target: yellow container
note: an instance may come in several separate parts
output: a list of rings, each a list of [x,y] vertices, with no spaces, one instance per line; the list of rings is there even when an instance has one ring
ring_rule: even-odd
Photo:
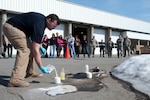
[[[65,80],[65,72],[63,67],[60,73],[60,76],[61,80]]]

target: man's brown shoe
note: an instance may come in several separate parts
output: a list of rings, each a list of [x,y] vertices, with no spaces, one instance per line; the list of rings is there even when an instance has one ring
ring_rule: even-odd
[[[30,77],[35,78],[44,76],[42,75],[44,74],[34,72],[31,74],[28,73],[25,78],[29,78]]]
[[[9,84],[8,82],[8,87],[28,87],[30,84],[27,82],[23,80],[19,79],[10,79]]]

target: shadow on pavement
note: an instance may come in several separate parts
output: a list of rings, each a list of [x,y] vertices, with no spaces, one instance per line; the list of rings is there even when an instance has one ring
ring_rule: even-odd
[[[8,79],[11,77],[9,76],[0,75],[0,85],[7,86],[9,81]]]
[[[98,91],[104,87],[103,83],[97,78],[94,78],[94,77],[90,79],[87,78],[86,74],[81,72],[81,73],[72,74],[72,73],[66,75],[66,80],[63,81],[63,83],[70,84],[74,86],[76,86],[77,90],[80,91],[91,91],[95,92]]]

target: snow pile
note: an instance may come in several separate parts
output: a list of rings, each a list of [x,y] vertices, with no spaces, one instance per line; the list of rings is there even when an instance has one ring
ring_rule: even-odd
[[[132,57],[128,59],[113,69],[111,73],[115,76],[119,78],[120,79],[127,81],[133,85],[133,87],[142,92],[150,96],[150,55],[148,54],[146,55],[141,55]]]

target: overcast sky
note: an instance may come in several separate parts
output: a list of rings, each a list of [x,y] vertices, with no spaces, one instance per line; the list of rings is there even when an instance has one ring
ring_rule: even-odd
[[[101,10],[106,11],[108,12],[117,14],[132,18],[145,21],[148,22],[150,22],[150,0],[65,0],[63,1],[67,1],[78,4],[90,7]]]

